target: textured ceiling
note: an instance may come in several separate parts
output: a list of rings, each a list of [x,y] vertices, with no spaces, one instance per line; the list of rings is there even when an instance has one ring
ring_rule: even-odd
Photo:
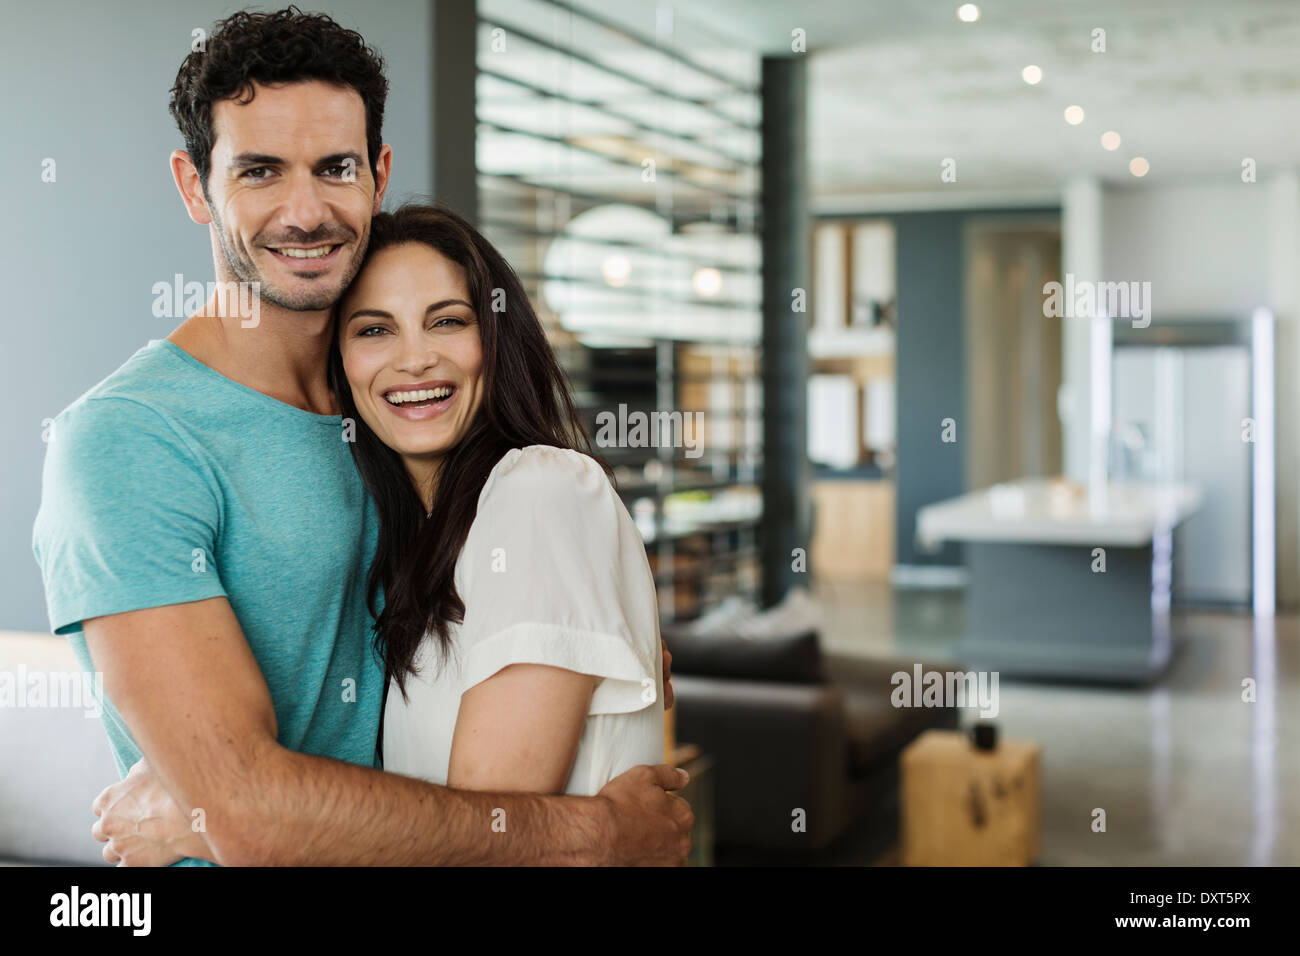
[[[1240,182],[1243,158],[1253,159],[1262,178],[1270,169],[1300,165],[1300,3],[1295,0],[989,0],[976,23],[962,23],[954,14],[959,3],[927,0],[786,2],[771,0],[694,0],[677,6],[674,35],[687,48],[708,49],[706,35],[764,52],[789,51],[791,29],[805,30],[810,58],[810,152],[814,194],[821,203],[863,195],[927,191],[1025,191],[1054,189],[1074,176],[1093,175],[1108,181],[1134,183],[1128,161],[1139,155],[1151,163],[1146,182],[1219,175]],[[605,0],[600,9],[636,25],[653,25],[654,4]],[[1043,68],[1043,81],[1032,87],[1021,80],[1021,69],[1031,63]],[[1120,133],[1121,146],[1113,152],[1102,149],[1099,136],[1108,129]],[[1084,123],[1067,125],[1062,112],[1071,103],[1084,107]],[[956,183],[941,182],[942,163],[955,159]],[[1095,28],[1105,29],[1106,52],[1092,51]]]

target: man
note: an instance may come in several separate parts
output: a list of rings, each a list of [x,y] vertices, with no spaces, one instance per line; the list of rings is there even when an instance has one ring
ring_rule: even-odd
[[[392,157],[380,134],[387,86],[380,60],[358,35],[323,17],[289,9],[275,13],[238,13],[217,25],[204,52],[190,53],[178,75],[170,106],[187,146],[171,155],[172,173],[192,220],[209,227],[218,284],[256,294],[216,296],[164,340],[155,340],[56,417],[34,534],[53,631],[68,635],[84,668],[104,674],[106,728],[123,780],[95,801],[109,862],[146,862],[151,810],[173,801],[203,823],[179,853],[224,864],[683,863],[689,850],[690,808],[672,793],[687,776],[667,766],[634,768],[591,798],[457,791],[373,769],[384,679],[370,644],[364,582],[377,540],[376,514],[350,458],[338,406],[325,381],[333,304],[357,272],[388,182]]]

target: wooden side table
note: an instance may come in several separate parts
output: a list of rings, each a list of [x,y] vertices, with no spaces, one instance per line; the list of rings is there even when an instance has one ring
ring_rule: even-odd
[[[692,832],[692,848],[688,866],[714,866],[713,776],[712,772],[713,760],[710,756],[703,754],[698,746],[687,744],[678,746],[668,756],[667,763],[686,770],[691,776],[689,783],[677,793],[689,803],[695,816]]]
[[[922,734],[901,753],[901,801],[902,863],[911,866],[1028,866],[1037,858],[1041,832],[1040,779],[1040,746],[1032,741],[999,740],[991,751],[977,750],[966,733],[932,729]]]

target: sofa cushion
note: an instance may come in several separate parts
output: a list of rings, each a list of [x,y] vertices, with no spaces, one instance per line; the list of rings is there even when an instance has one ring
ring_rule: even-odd
[[[55,706],[0,706],[0,861],[54,862],[104,865],[101,846],[90,835],[95,818],[90,805],[97,794],[119,777],[101,721],[83,707]],[[0,668],[16,686],[19,675],[28,683],[48,675],[80,675],[80,667],[66,639],[44,634],[0,632]]]
[[[825,676],[818,634],[813,630],[781,636],[746,637],[731,635],[703,635],[668,629],[662,634],[672,656],[673,673],[802,684],[818,684],[824,682]]]
[[[840,690],[843,700],[850,772],[858,778],[872,773],[882,761],[893,759],[909,742],[926,730],[934,728],[956,729],[960,720],[960,712],[954,707],[895,707],[890,698],[896,686],[892,677],[900,671],[911,673],[914,664],[911,660],[863,658],[834,654],[825,661],[829,681]],[[922,670],[942,670],[945,665],[926,663]]]

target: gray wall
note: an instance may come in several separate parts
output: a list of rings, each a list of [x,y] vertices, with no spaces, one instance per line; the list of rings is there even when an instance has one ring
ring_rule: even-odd
[[[965,372],[963,314],[963,287],[964,267],[962,241],[964,213],[946,211],[895,216],[898,309],[897,361],[897,529],[896,564],[959,564],[961,560],[955,546],[948,544],[936,555],[918,555],[915,546],[915,515],[921,506],[963,493],[964,487]],[[957,441],[948,444],[941,440],[943,419],[955,419]]]
[[[182,143],[167,110],[168,92],[195,30],[244,6],[187,0],[105,3],[100,0],[57,0],[53,2],[5,3],[0,41],[0,116],[4,117],[4,149],[0,151],[0,207],[6,213],[0,248],[6,315],[0,325],[0,563],[0,629],[46,631],[42,584],[30,547],[44,453],[41,424],[113,370],[149,339],[165,337],[180,321],[152,317],[152,285],[182,272],[187,281],[211,279],[212,265],[207,230],[189,221],[171,179],[167,155]],[[361,32],[386,58],[391,89],[384,136],[395,152],[388,206],[413,195],[431,193],[430,102],[430,0],[341,0],[302,6],[331,14],[343,25]],[[57,182],[41,182],[42,160],[56,161]]]
[[[897,398],[896,564],[957,566],[963,561],[959,546],[947,544],[936,554],[919,553],[915,546],[916,513],[921,507],[965,492],[965,451],[970,424],[967,412],[964,319],[964,231],[968,219],[1004,213],[1018,215],[1059,215],[1059,209],[972,210],[907,213],[890,216],[895,225],[898,310],[896,370]],[[941,421],[951,417],[956,422],[956,442],[941,441]]]

